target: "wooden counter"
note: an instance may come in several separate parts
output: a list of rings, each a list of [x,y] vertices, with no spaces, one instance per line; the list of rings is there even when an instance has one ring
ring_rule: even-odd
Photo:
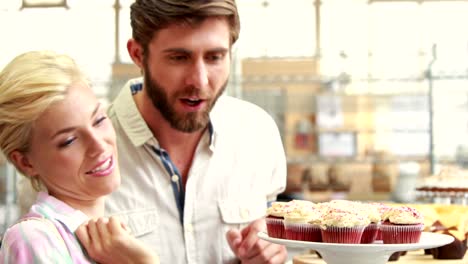
[[[419,250],[415,251],[410,251],[405,255],[400,257],[398,261],[391,261],[387,263],[402,264],[429,264],[433,263],[444,264],[468,264],[468,254],[465,254],[464,259],[448,260],[443,260],[433,259],[432,255],[424,255],[424,250]],[[306,254],[295,256],[292,263],[295,264],[327,264],[323,260],[318,257],[315,253],[311,254]]]

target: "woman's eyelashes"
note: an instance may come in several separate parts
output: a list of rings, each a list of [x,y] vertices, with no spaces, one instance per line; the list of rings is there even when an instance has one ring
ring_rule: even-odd
[[[63,148],[67,147],[73,143],[76,139],[76,137],[70,137],[68,138],[59,144],[59,148]]]
[[[98,117],[94,123],[94,126],[97,126],[104,122],[107,118],[108,117],[104,115],[99,117]]]
[[[69,136],[64,140],[59,143],[58,147],[60,148],[64,148],[69,146],[79,137],[75,136]],[[106,115],[102,115],[95,119],[95,120],[93,123],[93,127],[98,127],[102,124],[108,119]]]

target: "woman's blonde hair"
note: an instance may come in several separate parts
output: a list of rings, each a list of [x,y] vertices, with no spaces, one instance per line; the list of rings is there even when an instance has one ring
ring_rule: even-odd
[[[0,149],[8,160],[15,165],[18,170],[24,174],[11,159],[10,154],[14,151],[18,151],[22,153],[28,153],[30,146],[31,134],[34,123],[45,110],[53,103],[64,99],[67,90],[70,85],[79,82],[89,83],[76,64],[73,59],[68,56],[59,54],[49,51],[32,51],[20,55],[13,59],[0,73]],[[39,183],[34,180],[38,177],[30,177],[32,185],[35,189],[39,189]]]

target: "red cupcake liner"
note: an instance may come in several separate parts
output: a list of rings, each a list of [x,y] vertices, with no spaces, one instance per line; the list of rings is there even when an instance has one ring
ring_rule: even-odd
[[[321,228],[317,225],[305,223],[289,223],[285,221],[284,226],[285,224],[285,233],[286,239],[295,240],[314,242],[322,242],[321,232]]]
[[[415,243],[419,242],[424,225],[423,224],[405,225],[401,225],[385,224],[380,227],[382,235],[382,239],[384,244],[398,244]]]
[[[376,238],[375,240],[382,240],[382,233],[380,227],[379,228],[377,231]]]
[[[361,239],[365,226],[360,227],[327,227],[321,230],[322,237],[322,241],[326,243],[335,243],[356,244],[360,244]]]
[[[267,232],[269,237],[285,239],[285,230],[283,222],[283,219],[277,218],[268,218],[268,217],[264,220],[266,220]]]
[[[369,244],[373,243],[376,239],[378,234],[379,228],[379,224],[372,223],[365,227],[365,228],[362,235],[360,243],[363,244]]]

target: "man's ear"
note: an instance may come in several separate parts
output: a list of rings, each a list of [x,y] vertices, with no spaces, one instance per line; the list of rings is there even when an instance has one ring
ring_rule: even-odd
[[[132,38],[128,40],[127,45],[127,50],[132,60],[140,69],[141,70],[143,70],[143,48],[140,43],[139,43],[134,39]]]
[[[23,153],[19,151],[15,150],[9,155],[10,159],[14,164],[20,171],[28,176],[29,176],[33,177],[38,175],[38,174],[33,166],[30,162],[28,157]]]

